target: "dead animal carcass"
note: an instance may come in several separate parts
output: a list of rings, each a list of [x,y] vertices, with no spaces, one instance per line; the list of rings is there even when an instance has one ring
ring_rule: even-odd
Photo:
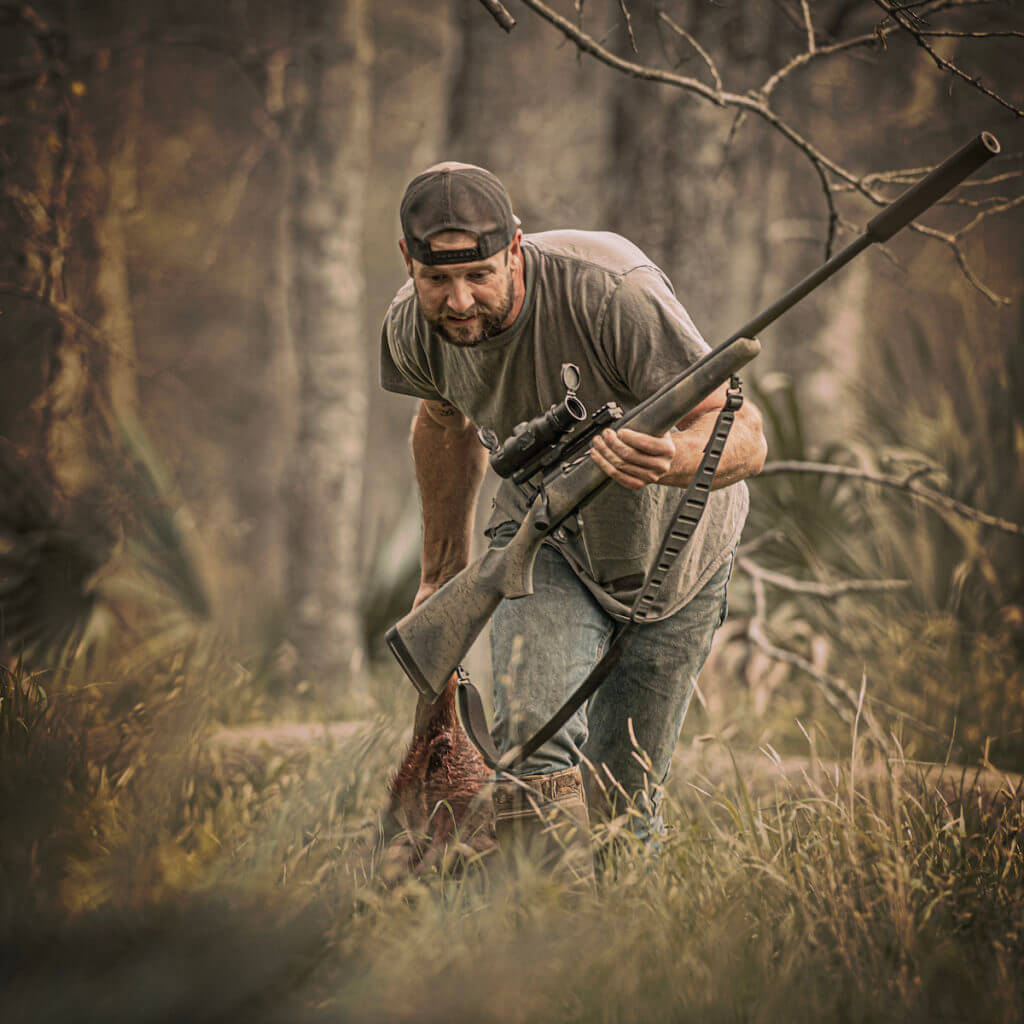
[[[421,701],[417,711],[412,742],[389,787],[389,805],[384,815],[382,837],[387,845],[384,868],[386,877],[396,877],[408,871],[419,873],[430,868],[449,865],[461,858],[486,852],[494,847],[494,818],[488,784],[491,773],[459,724],[455,706],[456,682],[454,677],[433,706]]]

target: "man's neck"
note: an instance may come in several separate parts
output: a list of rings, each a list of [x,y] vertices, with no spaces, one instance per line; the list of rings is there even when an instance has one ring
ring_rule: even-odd
[[[526,257],[525,250],[521,250],[521,254],[517,266],[513,268],[513,305],[502,326],[504,330],[511,327],[519,316],[525,301],[525,265]]]

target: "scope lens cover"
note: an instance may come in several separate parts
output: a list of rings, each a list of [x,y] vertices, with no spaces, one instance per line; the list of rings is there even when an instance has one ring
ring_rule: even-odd
[[[574,392],[578,390],[581,382],[581,375],[577,366],[572,363],[562,364],[561,371],[561,380],[565,390]]]

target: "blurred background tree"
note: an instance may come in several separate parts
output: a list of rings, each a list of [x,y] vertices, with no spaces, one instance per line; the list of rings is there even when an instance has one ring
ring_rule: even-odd
[[[751,379],[771,419],[773,458],[827,458],[859,469],[927,470],[922,482],[1010,521],[1024,520],[1024,416],[1021,405],[1021,16],[1013,3],[926,2],[905,8],[840,0],[716,3],[697,0],[556,3],[508,3],[519,24],[506,34],[478,0],[314,3],[62,2],[0,3],[0,155],[0,433],[9,443],[10,480],[33,473],[32,509],[73,542],[41,548],[25,514],[26,489],[10,485],[4,515],[5,603],[40,563],[87,596],[133,537],[157,535],[201,566],[201,585],[178,563],[176,587],[198,618],[210,615],[246,649],[261,648],[279,691],[333,697],[351,687],[383,626],[411,601],[418,527],[405,439],[414,403],[376,388],[379,320],[405,273],[396,248],[398,198],[411,175],[442,157],[486,164],[505,180],[527,232],[567,226],[623,232],[661,264],[708,340],[722,338],[815,265],[909,183],[983,127],[1001,135],[1005,154],[925,221],[932,234],[907,233],[860,261],[771,330]],[[956,517],[941,517],[853,482],[780,475],[756,483],[749,538],[771,535],[750,558],[759,567],[813,582],[887,577],[910,582],[901,591],[835,599],[776,589],[761,623],[752,575],[736,581],[733,642],[720,644],[720,685],[705,696],[708,708],[760,707],[765,730],[821,700],[820,682],[759,665],[746,638],[752,622],[829,679],[870,677],[873,694],[942,733],[972,714],[975,744],[997,726],[1024,748],[1020,677],[1024,588],[1020,539]],[[163,518],[139,515],[134,496],[162,480]],[[47,607],[56,619],[69,615],[65,599]],[[8,628],[10,653],[26,640]]]

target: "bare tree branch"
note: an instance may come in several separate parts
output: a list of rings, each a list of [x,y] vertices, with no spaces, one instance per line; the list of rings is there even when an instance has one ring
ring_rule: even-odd
[[[713,60],[697,39],[680,26],[664,11],[659,11],[658,17],[664,22],[677,34],[691,45],[703,59],[713,78],[716,90],[721,93],[723,87],[721,77]]]
[[[952,514],[1011,535],[1024,537],[1024,525],[987,513],[918,483],[915,473],[905,476],[890,475],[862,469],[807,461],[786,460],[766,463],[760,475],[765,476],[788,474],[807,474],[836,477],[861,481],[899,491],[920,502],[940,511]]]
[[[737,558],[737,565],[750,576],[789,592],[809,595],[829,600],[855,593],[891,592],[905,590],[912,585],[909,581],[894,579],[868,580],[844,580],[833,583],[799,580],[782,573],[765,568],[752,561],[748,556],[740,554]]]
[[[501,28],[510,33],[516,24],[515,19],[499,0],[480,0],[481,3],[494,19]]]
[[[915,3],[909,3],[902,5],[906,10],[920,9],[924,14],[936,13],[943,10],[950,10],[977,7],[989,7],[1005,2],[1005,0],[919,0]]]
[[[724,102],[713,89],[696,79],[634,63],[621,58],[607,50],[596,40],[540,0],[521,0],[524,4],[555,27],[581,50],[603,63],[632,77],[674,85],[693,92],[721,106]],[[730,95],[730,99],[744,101],[744,97]],[[754,106],[753,101],[746,100],[746,106]]]
[[[796,667],[816,681],[825,698],[845,722],[853,723],[854,714],[860,703],[857,692],[843,680],[822,671],[807,659],[794,652],[778,646],[768,639],[764,626],[765,599],[763,582],[755,577],[753,581],[755,600],[755,613],[748,622],[747,636],[751,643],[772,659]],[[865,708],[861,713],[874,738],[882,749],[889,749],[889,741],[871,711]]]
[[[804,24],[806,29],[807,45],[807,50],[808,54],[814,54],[816,48],[815,41],[815,34],[809,6],[808,0],[800,0],[801,8]]]
[[[773,543],[786,539],[786,532],[780,529],[772,529],[757,537],[743,543],[737,548],[737,553],[741,555],[750,555]]]
[[[919,35],[926,37],[940,37],[980,39],[987,38],[1024,38],[1024,32],[1015,30],[975,31],[935,30],[920,30]]]
[[[806,659],[769,641],[764,631],[767,603],[763,583],[774,582],[763,575],[767,571],[756,565],[757,573],[750,573],[751,564],[748,555],[772,542],[786,538],[782,530],[772,530],[740,546],[737,566],[751,575],[754,592],[755,614],[746,631],[747,639],[770,658],[809,673],[823,688],[825,698],[846,722],[851,721],[850,704],[853,697],[853,688],[835,677],[828,676]],[[868,695],[867,699],[870,703],[903,720],[916,729],[944,742],[948,740],[948,736],[915,716],[880,698]],[[773,577],[780,577],[788,583],[801,583],[773,573]],[[905,585],[905,581],[880,581]],[[878,581],[857,581],[871,584]]]
[[[636,40],[633,29],[631,16],[625,0],[618,0],[619,7],[622,14],[627,31],[632,50],[635,54],[639,55]]]
[[[1020,204],[1020,197],[1012,198],[1006,195],[994,195],[973,199],[960,195],[941,199],[936,205],[984,211],[984,216],[1003,212]],[[973,187],[990,185],[999,181],[1022,178],[1024,173],[1016,171],[978,182],[963,182],[961,188]],[[975,223],[971,222],[955,232],[955,239],[959,239],[969,230],[973,229]],[[832,186],[831,192],[849,191],[847,186]],[[895,172],[889,180],[894,184],[900,181]],[[884,172],[871,176],[875,178],[883,178]]]
[[[950,243],[956,262],[967,281],[991,302],[997,305],[1010,305],[1013,301],[1011,297],[1003,296],[989,288],[980,278],[968,262],[962,247],[954,241]]]
[[[867,187],[890,184],[905,187],[934,170],[936,165],[922,167],[893,169],[865,174],[860,180]],[[1011,170],[1006,172],[985,178],[971,178],[962,182],[959,187],[963,190],[983,188],[1024,177],[1024,170]],[[831,186],[834,192],[848,192],[853,190],[853,186],[844,183]],[[963,199],[947,198],[939,201],[946,204],[967,203]],[[1005,154],[1000,160],[1021,156],[1023,154]]]
[[[43,36],[53,34],[53,29],[37,10],[28,4],[20,3],[4,3],[0,8],[8,19],[12,21],[20,21],[28,25],[37,36]]]
[[[577,14],[577,21],[580,32],[584,31],[584,4],[585,0],[573,0],[575,10]],[[578,64],[582,59],[582,52],[577,47],[576,55]],[[568,42],[568,38],[563,38],[562,43]]]
[[[779,83],[797,69],[816,59],[846,52],[852,49],[864,47],[873,48],[884,44],[885,36],[893,29],[887,29],[880,32],[868,33],[809,51],[803,51],[794,57],[785,65],[770,76],[759,90],[760,95],[768,97]]]
[[[926,32],[913,23],[920,20],[916,15],[908,14],[907,8],[890,4],[887,0],[873,0],[897,24],[912,36],[920,47],[930,56],[938,68],[966,82],[1020,118],[1024,115],[1024,109],[1007,100],[983,84],[980,75],[974,76],[968,74],[957,65],[941,56],[925,39]]]
[[[847,182],[877,205],[887,205],[887,201],[862,185],[860,179],[828,157],[774,112],[758,94],[743,95],[715,90],[694,78],[632,62],[615,55],[540,0],[521,1],[558,29],[582,50],[608,66],[635,78],[671,85],[696,94],[722,107],[729,106],[756,114],[765,120],[814,162],[840,179]]]
[[[831,258],[838,227],[841,223],[839,214],[836,206],[833,192],[824,169],[815,162],[814,167],[820,181],[825,199],[828,212],[828,225],[826,233],[825,254],[825,261]]]
[[[524,4],[557,29],[582,52],[615,70],[634,78],[670,85],[698,96],[720,107],[733,107],[738,113],[733,130],[746,112],[755,114],[777,131],[809,160],[820,179],[828,210],[826,251],[830,253],[837,228],[843,224],[834,203],[833,192],[847,190],[860,194],[877,206],[886,206],[891,201],[871,187],[879,180],[878,176],[859,176],[834,161],[773,110],[769,102],[771,92],[787,74],[817,57],[826,56],[856,47],[883,42],[886,34],[903,25],[880,26],[877,32],[804,52],[770,77],[760,91],[738,94],[725,90],[709,57],[705,60],[715,76],[715,86],[711,87],[695,78],[628,60],[618,56],[541,0],[521,0]],[[1006,304],[1011,301],[984,285],[969,265],[956,237],[912,222],[908,229],[937,239],[954,249],[958,263],[969,283],[995,304]],[[943,3],[921,8],[928,11],[958,7],[962,3]],[[662,19],[680,31],[666,16]]]
[[[1024,194],[1010,199],[1005,199],[981,211],[969,222],[957,231],[955,236],[958,240],[977,227],[984,219],[995,214],[1004,212],[1024,204]]]
[[[958,265],[968,282],[991,302],[996,305],[1009,305],[1013,300],[1009,297],[1000,295],[984,284],[967,261],[966,255],[959,241],[962,232],[952,233],[943,232],[925,225],[911,225],[917,232],[942,242],[950,248]]]

